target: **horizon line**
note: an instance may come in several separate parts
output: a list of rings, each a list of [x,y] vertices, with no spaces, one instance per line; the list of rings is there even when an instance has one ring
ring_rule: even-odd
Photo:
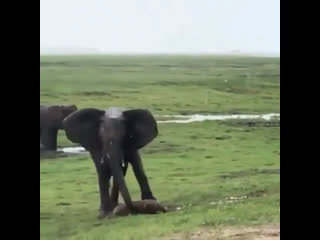
[[[233,52],[106,52],[84,53],[79,52],[69,53],[41,53],[40,51],[40,56],[96,56],[113,55],[118,56],[116,55],[133,56],[154,55],[179,55],[200,56],[251,56],[272,57],[280,57],[281,53],[263,52],[241,52],[237,53]]]

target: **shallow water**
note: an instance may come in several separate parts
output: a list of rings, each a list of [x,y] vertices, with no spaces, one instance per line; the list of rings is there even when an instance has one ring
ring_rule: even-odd
[[[274,113],[268,113],[270,114],[252,115],[245,114],[223,115],[203,115],[199,114],[191,115],[157,115],[154,117],[163,119],[164,118],[168,118],[168,120],[163,120],[157,121],[159,124],[172,123],[184,124],[196,122],[213,121],[233,120],[237,120],[237,119],[241,120],[250,119],[259,119],[269,121],[273,119],[280,119],[280,114]],[[62,148],[57,150],[66,153],[74,153],[72,154],[86,153],[85,149],[81,147],[65,147],[67,148]]]
[[[86,153],[86,150],[84,148],[80,147],[64,147],[66,148],[62,148],[58,149],[58,152],[71,153]]]
[[[280,114],[272,113],[269,114],[255,115],[240,114],[230,115],[202,115],[198,114],[194,115],[171,115],[173,116],[168,115],[160,116],[163,118],[175,118],[177,119],[162,120],[157,122],[160,123],[181,123],[183,124],[196,122],[211,121],[221,121],[225,120],[244,119],[260,119],[269,121],[275,118],[280,118]]]

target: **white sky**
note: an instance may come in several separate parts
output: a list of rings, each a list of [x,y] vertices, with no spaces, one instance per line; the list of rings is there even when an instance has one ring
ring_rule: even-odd
[[[280,53],[280,0],[40,0],[40,48],[93,48],[104,52],[137,53],[205,53],[224,52],[234,50],[239,50],[246,52]]]

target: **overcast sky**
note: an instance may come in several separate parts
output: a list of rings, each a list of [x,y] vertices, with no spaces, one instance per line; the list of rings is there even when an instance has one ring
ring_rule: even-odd
[[[40,48],[93,48],[104,52],[135,53],[204,53],[225,52],[239,49],[243,52],[255,52],[280,53],[280,0],[40,0]]]

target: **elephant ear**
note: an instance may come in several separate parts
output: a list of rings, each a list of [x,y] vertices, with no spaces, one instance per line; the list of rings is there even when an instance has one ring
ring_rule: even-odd
[[[89,151],[99,146],[98,136],[100,123],[103,116],[104,116],[105,112],[97,109],[81,109],[81,110],[74,112],[64,119],[63,124],[64,129],[67,137],[71,142],[79,144],[85,148]]]
[[[126,146],[137,150],[142,148],[155,139],[158,135],[158,130],[157,123],[150,111],[141,109],[135,109],[133,110],[124,111],[123,114],[126,125],[127,132],[126,141]]]

